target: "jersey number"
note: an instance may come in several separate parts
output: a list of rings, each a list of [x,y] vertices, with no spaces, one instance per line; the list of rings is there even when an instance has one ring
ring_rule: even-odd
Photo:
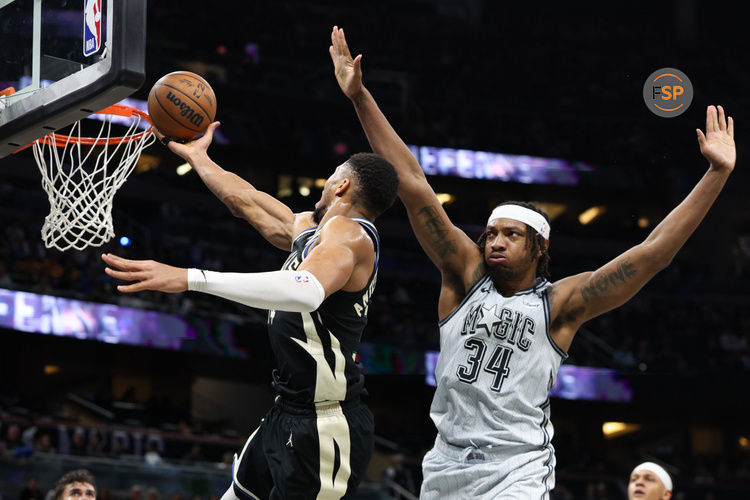
[[[484,340],[474,337],[466,340],[464,346],[471,351],[467,359],[468,366],[460,365],[457,370],[457,375],[460,380],[467,383],[473,383],[478,379],[480,369],[487,346]],[[508,377],[509,371],[508,366],[513,350],[506,346],[497,345],[487,361],[484,371],[494,375],[492,383],[490,387],[494,392],[500,392],[504,379]]]

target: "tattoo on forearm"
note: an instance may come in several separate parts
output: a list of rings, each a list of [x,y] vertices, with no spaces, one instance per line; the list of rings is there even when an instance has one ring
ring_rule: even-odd
[[[593,298],[599,297],[611,290],[627,282],[633,276],[638,272],[635,267],[628,258],[618,263],[616,270],[597,277],[596,280],[590,280],[588,284],[583,287],[581,292],[583,300],[586,302]]]
[[[447,255],[457,253],[457,249],[453,240],[446,239],[449,230],[445,229],[446,224],[433,206],[426,206],[419,210],[418,215],[422,216],[424,227],[431,236],[436,249],[440,257],[443,258]]]

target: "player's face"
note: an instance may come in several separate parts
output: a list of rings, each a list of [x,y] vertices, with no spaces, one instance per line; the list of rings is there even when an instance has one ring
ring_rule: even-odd
[[[74,482],[66,485],[62,495],[62,500],[95,500],[96,496],[96,492],[94,486],[89,483],[81,482]]]
[[[325,214],[335,199],[336,195],[336,190],[340,182],[345,176],[347,167],[345,162],[344,164],[339,165],[332,175],[327,179],[322,192],[320,200],[316,203],[313,215],[313,219],[316,223],[320,223]]]
[[[639,470],[634,472],[631,476],[628,488],[628,499],[632,500],[636,499],[641,500],[667,500],[671,498],[671,492],[667,491],[663,483],[656,474],[647,470]]]
[[[526,224],[510,219],[493,219],[487,226],[487,237],[484,249],[484,255],[487,266],[501,279],[511,279],[524,276],[530,266],[536,266],[536,261],[531,261],[530,249],[527,244],[526,236],[527,230]]]

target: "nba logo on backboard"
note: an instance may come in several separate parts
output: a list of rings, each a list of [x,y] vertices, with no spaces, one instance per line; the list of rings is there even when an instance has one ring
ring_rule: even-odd
[[[102,37],[101,24],[101,0],[85,0],[84,15],[83,44],[83,52],[84,56],[89,56],[95,53],[100,49]]]

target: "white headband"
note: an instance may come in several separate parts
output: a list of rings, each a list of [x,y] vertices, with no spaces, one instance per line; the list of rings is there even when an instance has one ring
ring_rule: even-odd
[[[639,470],[647,470],[657,475],[661,480],[665,487],[667,491],[672,491],[673,487],[672,481],[670,476],[664,468],[655,463],[651,462],[645,462],[635,467],[631,473],[632,477],[632,474]]]
[[[492,220],[500,218],[512,219],[527,224],[535,230],[547,240],[550,236],[550,225],[541,214],[533,210],[516,205],[509,204],[496,207],[492,212],[487,222],[488,226]]]

